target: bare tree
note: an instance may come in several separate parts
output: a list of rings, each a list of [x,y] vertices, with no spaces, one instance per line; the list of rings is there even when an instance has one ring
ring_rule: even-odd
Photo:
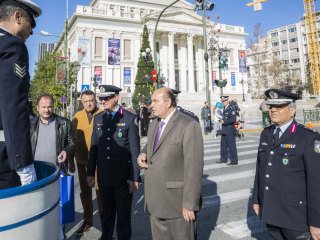
[[[253,94],[260,98],[261,94],[261,87],[268,87],[268,83],[267,79],[268,75],[268,40],[264,33],[260,23],[259,23],[254,26],[253,37],[249,39],[249,48],[247,53],[247,57],[249,58],[251,63],[249,67],[252,90]]]

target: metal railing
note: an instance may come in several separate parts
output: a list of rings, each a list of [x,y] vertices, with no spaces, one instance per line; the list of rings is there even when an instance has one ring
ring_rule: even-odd
[[[310,121],[313,122],[320,122],[320,109],[315,109],[311,110],[303,110],[304,124],[305,124]]]

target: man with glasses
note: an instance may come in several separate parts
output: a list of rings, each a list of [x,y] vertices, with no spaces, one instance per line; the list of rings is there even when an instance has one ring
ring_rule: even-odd
[[[299,99],[299,95],[277,89],[271,89],[264,92],[268,99],[267,103],[271,120],[274,124],[265,128],[261,134],[258,152],[256,172],[253,194],[253,208],[256,214],[259,215],[266,224],[269,233],[273,239],[286,240],[302,239],[309,240],[320,240],[320,194],[319,190],[320,182],[320,133],[309,129],[295,121],[296,107],[295,100]]]
[[[8,188],[22,185],[30,183],[36,179],[31,148],[28,100],[30,78],[28,70],[29,66],[28,52],[25,43],[28,37],[32,34],[32,30],[36,25],[35,20],[42,12],[39,6],[29,0],[0,0],[0,189]]]
[[[94,175],[97,167],[97,179],[102,205],[102,239],[108,240],[112,239],[116,216],[118,221],[116,225],[118,240],[129,240],[131,236],[131,208],[133,192],[138,189],[140,178],[140,171],[137,162],[137,158],[140,151],[140,142],[139,131],[136,118],[136,115],[124,109],[118,104],[119,98],[119,93],[122,89],[112,85],[101,85],[99,97],[105,112],[98,113],[94,118],[90,152],[89,156],[87,174],[87,181],[89,186],[93,187],[95,182]]]

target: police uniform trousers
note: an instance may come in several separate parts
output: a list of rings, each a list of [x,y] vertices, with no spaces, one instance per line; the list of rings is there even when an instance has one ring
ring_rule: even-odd
[[[126,182],[125,185],[119,186],[107,186],[99,185],[100,195],[102,206],[102,226],[102,240],[112,240],[116,216],[117,218],[117,222],[116,227],[118,240],[130,240],[131,236],[131,207],[133,195],[132,193],[129,193],[129,186]]]
[[[273,240],[312,240],[311,234],[308,232],[299,231],[288,229],[282,228],[268,224],[267,225],[268,232]]]
[[[86,224],[91,225],[93,225],[93,207],[92,192],[92,188],[88,186],[87,181],[87,167],[85,164],[81,164],[77,163],[77,167],[79,179],[79,183],[81,192],[80,193],[80,197],[83,208],[83,220]],[[102,210],[102,206],[100,198],[100,193],[98,189],[96,189],[96,196],[97,202],[100,218],[101,224],[102,222],[102,216],[101,214]]]
[[[237,152],[235,135],[233,134],[226,134],[228,135],[222,134],[221,137],[221,159],[219,159],[223,162],[227,162],[228,158],[228,148],[229,150],[229,151],[231,163],[238,164],[238,159]]]
[[[151,215],[150,218],[152,237],[153,240],[196,240],[196,221],[187,222],[184,218],[172,219],[162,219]]]
[[[0,185],[0,189],[12,188],[13,187],[21,186],[21,183],[19,175],[14,170],[10,170],[10,166],[8,160],[7,152],[5,144],[5,142],[1,141],[0,142]]]

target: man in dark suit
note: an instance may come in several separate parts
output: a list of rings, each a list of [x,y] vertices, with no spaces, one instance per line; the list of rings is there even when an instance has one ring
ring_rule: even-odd
[[[30,129],[28,104],[28,98],[30,77],[28,71],[29,65],[28,52],[25,43],[28,37],[32,34],[32,30],[35,26],[35,18],[41,14],[41,9],[30,0],[0,0],[0,189],[18,186],[25,184],[30,183],[36,179],[31,148],[29,128]],[[18,174],[21,173],[21,180]]]
[[[129,112],[118,105],[119,93],[122,89],[111,85],[101,85],[99,98],[104,108],[104,112],[99,113],[95,115],[87,171],[87,183],[93,188],[95,171],[97,166],[97,179],[101,197],[103,226],[102,229],[102,239],[111,240],[113,233],[115,222],[115,218],[117,215],[117,223],[116,225],[118,240],[129,240],[131,236],[131,215],[132,193],[138,188],[140,179],[140,172],[137,163],[137,158],[140,151],[140,140],[138,127],[136,119],[136,115]]]
[[[264,93],[269,99],[267,102],[271,119],[274,124],[265,128],[261,134],[258,152],[256,172],[253,195],[253,208],[256,214],[260,216],[267,225],[267,229],[273,239],[281,240],[306,239],[320,240],[320,194],[319,190],[320,182],[320,134],[307,128],[303,125],[297,123],[294,119],[296,112],[296,105],[294,101],[299,98],[299,95],[276,89],[270,89]]]
[[[228,165],[236,165],[238,164],[238,160],[236,144],[235,135],[236,132],[234,124],[236,121],[236,110],[230,105],[229,98],[228,96],[221,96],[221,101],[223,105],[223,119],[222,119],[218,121],[222,124],[221,135],[220,156],[220,160],[216,162],[219,163],[227,163],[228,159],[228,151],[229,149],[230,158],[230,163],[226,164]]]
[[[141,152],[138,159],[138,163],[141,168],[145,169],[145,197],[146,205],[151,215],[150,217],[152,234],[153,240],[165,240],[169,239],[180,240],[192,240],[196,239],[195,223],[196,219],[196,214],[200,209],[200,194],[203,169],[203,140],[200,126],[196,121],[177,110],[175,96],[169,88],[160,88],[153,93],[151,107],[152,113],[156,118],[150,125],[148,133],[148,139],[147,144]]]
[[[138,116],[138,120],[140,123],[140,136],[142,137],[147,136],[149,121],[149,111],[147,105],[145,103],[141,102],[140,104],[140,108],[139,108],[137,116]]]

